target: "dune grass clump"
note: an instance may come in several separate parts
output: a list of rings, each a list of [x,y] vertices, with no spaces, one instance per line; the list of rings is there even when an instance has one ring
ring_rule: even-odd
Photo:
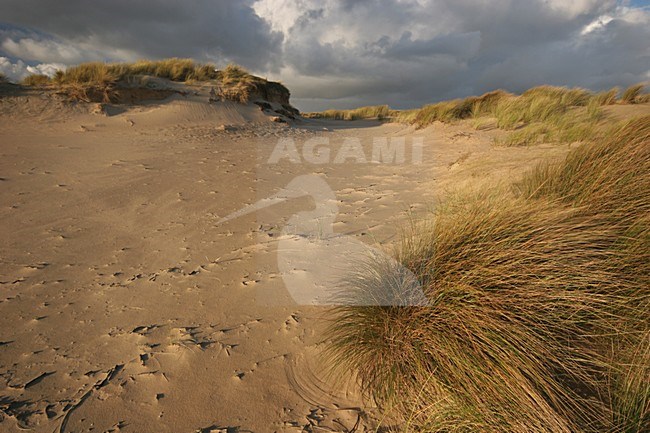
[[[133,63],[114,63],[92,62],[80,64],[58,72],[51,79],[45,76],[39,77],[39,81],[25,81],[21,84],[28,86],[38,85],[43,86],[48,85],[62,92],[72,99],[89,102],[112,102],[119,99],[117,90],[118,84],[126,82],[135,82],[137,77],[146,76],[152,76],[176,81],[185,82],[192,80],[205,80],[217,78],[214,65],[197,64],[190,59],[183,59],[174,58],[156,61],[140,61]]]
[[[305,117],[316,118],[323,118],[339,120],[355,120],[368,119],[389,120],[414,124],[423,127],[437,121],[449,122],[482,115],[492,111],[500,99],[511,94],[501,90],[497,90],[477,97],[471,97],[427,105],[419,109],[405,110],[392,110],[386,105],[368,106],[347,110],[328,110],[312,113],[306,113]]]
[[[533,122],[520,124],[502,139],[495,139],[496,144],[507,146],[523,146],[537,144],[546,142],[565,143],[585,142],[596,138],[604,133],[607,129],[607,125],[600,125],[603,113],[600,107],[590,102],[586,109],[579,107],[566,110],[563,115],[550,116],[542,120],[537,120]]]
[[[240,66],[232,64],[228,64],[224,70],[217,72],[216,77],[214,78],[219,78],[224,84],[228,84],[245,80],[249,79],[253,76],[248,73],[245,69]]]
[[[104,85],[127,79],[129,77],[140,75],[148,75],[180,82],[192,80],[205,81],[218,78],[215,65],[199,64],[190,59],[171,58],[157,61],[144,60],[132,63],[112,63],[95,62],[85,63],[71,67],[55,77],[53,81],[58,84]]]
[[[102,102],[111,102],[119,99],[119,88],[125,84],[132,88],[134,84],[145,87],[146,77],[155,77],[177,82],[193,83],[198,82],[208,82],[214,84],[219,90],[221,99],[246,103],[253,97],[271,98],[276,97],[288,101],[290,92],[281,84],[269,81],[252,75],[242,67],[232,64],[219,71],[215,65],[197,63],[190,59],[171,58],[157,61],[142,60],[132,63],[113,63],[93,62],[81,64],[56,73],[52,79],[45,76],[30,76],[22,84],[26,86],[49,86],[64,93],[74,100]]]
[[[616,86],[608,91],[600,92],[594,95],[592,99],[593,103],[599,106],[610,105],[614,105],[617,101],[618,95],[620,91]]]
[[[374,119],[381,120],[385,119],[389,116],[390,112],[388,105],[380,105],[376,106],[366,106],[348,110],[326,110],[322,112],[310,113],[306,113],[304,117],[340,120],[353,120]]]
[[[536,123],[512,132],[505,136],[504,138],[495,140],[497,144],[510,147],[524,146],[528,146],[542,143],[549,140],[552,132],[548,126],[542,123]]]
[[[570,89],[547,86],[542,86],[525,92],[520,96],[512,97],[502,100],[495,108],[493,114],[496,120],[496,124],[499,128],[513,131],[496,143],[508,146],[517,146],[534,144],[544,142],[554,142],[563,143],[582,142],[593,139],[602,131],[598,126],[603,114],[601,106],[607,104],[611,96],[611,91],[603,95],[593,95],[582,89]]]
[[[642,92],[646,84],[640,83],[627,87],[621,97],[621,103],[632,104],[639,102],[638,99],[641,95]]]
[[[563,106],[583,106],[587,104],[592,95],[589,91],[579,88],[569,88],[545,85],[534,87],[522,93],[522,97],[533,99],[540,98],[550,98],[556,100]]]
[[[37,87],[46,85],[50,82],[50,78],[46,75],[42,74],[31,74],[21,80],[21,84],[25,86],[33,86]]]
[[[650,115],[628,122],[609,133],[607,137],[594,144],[587,144],[576,149],[569,154],[563,164],[543,163],[530,172],[522,181],[516,184],[516,193],[529,200],[544,199],[557,201],[596,215],[604,215],[608,217],[607,225],[615,227],[620,239],[618,247],[624,249],[632,266],[626,270],[627,279],[633,277],[650,287],[650,199],[647,193],[650,189]],[[650,289],[645,302],[650,301]]]
[[[533,94],[534,95],[516,97],[510,98],[497,106],[494,114],[497,120],[498,127],[504,129],[513,129],[519,126],[536,122],[545,122],[559,119],[565,112],[568,107],[560,102],[561,101],[550,96]]]
[[[124,71],[118,70],[115,66],[99,62],[91,62],[71,67],[54,77],[53,82],[58,85],[68,84],[87,85],[105,85],[122,79],[124,75]]]
[[[363,107],[350,111],[349,116],[350,120],[365,119],[376,119],[381,120],[387,118],[389,114],[389,109],[388,105],[380,105],[378,106],[373,106]]]
[[[282,105],[290,108],[291,113],[296,114],[299,112],[288,104],[290,92],[284,85],[278,82],[269,81],[251,74],[241,66],[230,64],[222,70],[217,70],[214,81],[220,89],[223,99],[244,103],[248,102],[254,97],[260,97],[265,100],[271,101],[273,100],[282,99],[287,102]]]
[[[429,125],[436,121],[447,122],[451,122],[468,118],[489,115],[493,115],[502,100],[510,97],[513,95],[501,90],[496,90],[477,97],[472,96],[467,98],[441,102],[424,106],[416,114],[412,123],[421,128]]]
[[[408,124],[413,124],[418,113],[420,109],[411,109],[409,110],[390,110],[388,116],[389,119],[396,122]]]
[[[521,95],[503,99],[495,106],[494,113],[499,127],[505,129],[513,129],[519,126],[537,122],[558,123],[571,108],[587,106],[590,99],[590,93],[582,89],[571,89],[549,86],[540,86],[528,90]]]
[[[575,205],[602,206],[602,211],[614,208],[623,209],[631,205],[633,213],[644,217],[650,214],[650,203],[645,186],[650,187],[650,172],[646,169],[650,168],[650,117],[645,117],[632,120],[619,127],[600,142],[580,147],[572,151],[567,157],[563,164],[544,163],[535,168],[518,186],[522,194],[528,197],[548,197],[561,199]],[[636,206],[639,211],[647,209],[649,212],[636,212]]]
[[[650,329],[650,196],[650,117],[632,122],[592,145],[586,144],[571,153],[564,162],[544,164],[524,177],[515,195],[503,189],[480,192],[448,202],[431,221],[415,226],[397,251],[397,259],[417,276],[430,303],[425,307],[337,307],[329,333],[329,355],[340,371],[354,371],[368,396],[392,414],[407,430],[439,432],[570,432],[595,433],[644,432],[650,427],[650,363],[648,338]],[[399,291],[401,282],[381,263],[370,261],[349,281],[347,296],[368,296],[368,292]]]
[[[174,58],[157,61],[140,61],[132,64],[124,65],[126,75],[151,75],[156,77],[168,79],[172,81],[186,82],[191,80],[202,81],[217,79],[216,66],[209,64],[198,64],[190,59],[183,59]]]
[[[602,125],[603,113],[602,107],[619,103],[626,104],[650,102],[650,94],[642,94],[644,84],[638,84],[628,88],[618,100],[619,89],[615,88],[595,94],[585,89],[553,86],[540,86],[532,88],[519,95],[515,95],[502,90],[491,91],[480,96],[474,96],[426,105],[418,109],[400,111],[386,108],[387,113],[378,115],[367,110],[384,106],[364,107],[354,110],[328,110],[318,113],[309,113],[308,117],[350,120],[369,118],[375,118],[412,124],[419,128],[427,127],[435,122],[452,123],[471,118],[478,129],[487,125],[512,132],[495,142],[507,146],[523,146],[547,142],[560,143],[583,142],[596,139],[606,131],[608,125]]]
[[[503,90],[496,90],[489,92],[477,97],[470,97],[465,99],[465,104],[471,104],[472,108],[471,114],[475,117],[487,115],[492,115],[500,102],[505,99],[513,95]]]
[[[623,345],[619,344],[620,350],[617,357],[612,360],[608,375],[610,383],[609,391],[611,396],[612,417],[611,422],[615,427],[614,432],[631,433],[645,432],[650,430],[650,379],[650,332],[646,332],[642,338],[636,340],[631,344]]]
[[[543,86],[526,91],[520,96],[505,100],[495,109],[495,115],[498,127],[508,130],[516,130],[497,143],[509,146],[516,146],[547,142],[567,143],[582,142],[598,138],[603,133],[600,123],[603,117],[602,105],[610,105],[616,101],[617,89],[594,95],[582,89],[570,89],[547,86]]]
[[[436,121],[449,122],[467,117],[469,117],[469,113],[465,113],[464,105],[462,104],[463,100],[457,99],[459,100],[445,101],[424,106],[419,110],[415,117],[414,122],[418,127],[423,127],[431,124]]]
[[[595,130],[594,126],[601,117],[600,106],[607,102],[605,96],[601,96],[602,103],[594,103],[591,93],[583,89],[572,89],[550,86],[540,86],[529,90],[518,96],[499,90],[487,93],[481,96],[436,103],[422,107],[412,118],[411,122],[421,129],[437,121],[448,123],[469,118],[475,119],[475,124],[481,118],[493,118],[497,128],[508,130],[517,130],[498,142],[508,146],[528,145],[550,140],[562,142],[582,141],[592,137]]]

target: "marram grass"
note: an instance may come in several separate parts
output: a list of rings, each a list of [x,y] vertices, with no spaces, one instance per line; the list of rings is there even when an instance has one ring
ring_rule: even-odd
[[[30,75],[20,83],[25,86],[49,87],[61,91],[76,100],[89,101],[92,95],[102,95],[103,102],[111,102],[115,95],[115,89],[120,82],[136,83],[143,77],[156,77],[178,82],[192,83],[197,82],[210,82],[219,86],[224,99],[245,103],[249,101],[251,95],[262,93],[269,91],[289,94],[288,90],[280,83],[274,83],[253,75],[240,66],[231,64],[220,70],[215,65],[198,63],[190,59],[172,58],[154,61],[143,60],[132,63],[111,63],[95,62],[85,63],[71,67],[64,71],[58,71],[53,78],[42,75]]]
[[[408,110],[393,110],[386,106],[373,106],[347,110],[329,110],[309,114],[305,117],[345,120],[373,119],[394,121],[414,125],[418,128],[424,128],[436,122],[452,123],[467,119],[474,119],[474,125],[480,126],[494,123],[496,127],[511,132],[495,143],[506,146],[525,146],[544,142],[555,143],[572,143],[598,139],[607,128],[603,126],[603,113],[601,107],[616,104],[650,103],[650,95],[642,93],[646,84],[640,83],[626,89],[619,98],[619,88],[613,88],[605,92],[593,93],[583,89],[552,86],[545,85],[532,88],[519,95],[515,95],[502,90],[497,90],[481,95],[429,104],[418,109]]]
[[[328,333],[328,357],[342,375],[354,371],[368,397],[380,405],[405,431],[454,432],[640,433],[650,431],[650,280],[650,196],[650,116],[631,122],[596,143],[588,143],[570,153],[564,162],[543,164],[523,178],[513,195],[508,189],[475,193],[447,203],[432,220],[416,225],[404,239],[395,257],[417,276],[430,302],[427,307],[338,307]],[[401,282],[383,262],[369,261],[348,281],[347,296],[368,296],[374,292],[399,292]]]
[[[304,117],[313,118],[318,118],[338,120],[352,120],[373,119],[382,120],[388,117],[390,111],[388,105],[379,105],[377,106],[367,106],[349,110],[326,110],[322,112],[309,113],[305,113]]]

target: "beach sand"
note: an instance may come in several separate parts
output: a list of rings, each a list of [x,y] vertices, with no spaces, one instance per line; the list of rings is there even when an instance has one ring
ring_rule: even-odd
[[[497,147],[492,144],[500,130],[474,130],[469,123],[437,125],[421,130],[393,123],[303,120],[290,125],[273,122],[257,106],[228,103],[208,104],[206,95],[181,96],[137,106],[72,106],[44,93],[0,98],[0,432],[196,432],[349,431],[356,424],[359,432],[390,423],[360,395],[354,381],[333,381],[320,354],[330,314],[328,307],[297,305],[284,287],[278,268],[277,233],[290,215],[315,205],[306,196],[276,206],[277,225],[261,224],[253,214],[219,224],[220,219],[280,189],[301,173],[324,177],[336,196],[339,211],[333,231],[378,248],[390,249],[410,220],[425,217],[440,199],[458,188],[512,181],[539,160],[565,155],[569,146]],[[422,163],[413,164],[408,154],[405,163],[335,163],[336,151],[346,139],[357,139],[370,160],[374,138],[401,137],[423,139]],[[313,136],[329,139],[331,154],[328,163],[291,162],[287,157],[269,165],[268,158],[280,139],[291,138],[298,148]]]

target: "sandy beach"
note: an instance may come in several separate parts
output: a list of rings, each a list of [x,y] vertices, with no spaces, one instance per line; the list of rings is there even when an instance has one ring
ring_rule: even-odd
[[[306,196],[276,206],[277,226],[260,224],[254,213],[219,225],[221,218],[281,188],[299,174],[322,176],[335,193],[339,210],[333,230],[376,248],[389,250],[409,221],[425,216],[453,189],[509,181],[543,158],[559,157],[569,149],[565,146],[495,147],[492,140],[499,130],[475,130],[465,123],[450,125],[437,124],[420,130],[401,124],[302,119],[290,125],[275,123],[254,104],[209,103],[205,88],[193,94],[134,106],[69,105],[46,93],[34,92],[0,99],[1,182],[0,349],[2,431],[119,432],[349,431],[378,425],[377,413],[362,400],[356,385],[331,380],[320,357],[323,328],[328,325],[328,307],[297,305],[286,290],[278,270],[277,233],[292,214],[314,206]],[[271,165],[267,161],[280,139],[292,139],[300,153],[304,142],[315,137],[329,141],[330,156],[325,163],[295,162],[286,157]],[[423,143],[421,161],[371,163],[373,139],[404,137],[407,145],[417,136]],[[368,161],[336,161],[337,152],[350,137],[360,142]]]
[[[257,0],[64,2],[4,0],[0,4],[0,433],[650,433],[650,50],[650,4],[648,0],[378,1]]]

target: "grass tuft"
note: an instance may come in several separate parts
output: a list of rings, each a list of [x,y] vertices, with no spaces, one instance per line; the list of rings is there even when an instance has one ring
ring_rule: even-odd
[[[622,103],[631,104],[637,103],[637,100],[645,87],[646,84],[640,83],[631,86],[626,89],[625,90],[622,95],[621,100]]]
[[[32,86],[36,87],[45,86],[50,83],[50,79],[47,75],[39,74],[31,74],[24,78],[21,82],[22,85],[27,86]]]
[[[409,110],[390,110],[389,113],[388,118],[393,121],[403,123],[409,124],[413,124],[418,113],[420,109],[413,109]]]
[[[489,115],[494,115],[498,106],[506,99],[512,97],[512,95],[502,90],[496,90],[477,97],[471,97],[449,101],[445,101],[425,106],[420,109],[414,117],[413,123],[421,128],[427,126],[436,121],[447,122],[451,122],[468,118]]]
[[[612,105],[616,103],[618,95],[620,92],[619,88],[615,87],[607,91],[601,92],[594,95],[592,99],[594,103],[601,106],[606,105]]]
[[[413,227],[396,254],[397,260],[417,276],[430,302],[426,307],[338,307],[329,332],[329,357],[342,372],[355,371],[367,395],[415,431],[456,432],[646,432],[649,419],[648,338],[650,327],[650,197],[650,116],[630,122],[592,144],[585,144],[571,152],[564,162],[542,164],[517,184],[517,195],[495,189],[450,201],[436,213],[435,219]],[[373,293],[400,292],[403,282],[385,262],[369,260],[349,282],[348,296],[367,297]],[[570,102],[583,101],[578,93]]]

